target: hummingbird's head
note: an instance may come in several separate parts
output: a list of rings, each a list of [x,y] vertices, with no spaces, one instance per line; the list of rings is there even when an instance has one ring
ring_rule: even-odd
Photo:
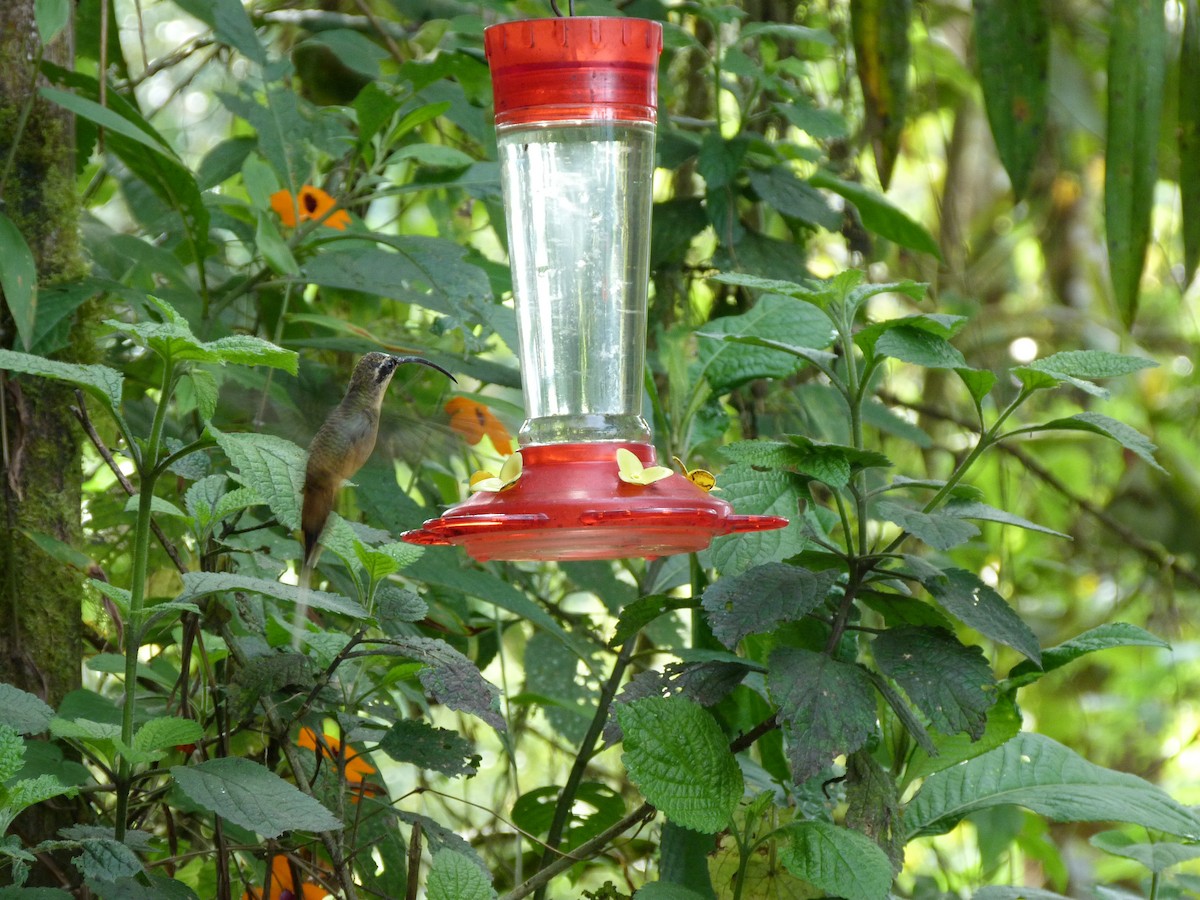
[[[351,378],[350,390],[361,392],[371,395],[382,394],[388,385],[398,365],[398,358],[382,352],[370,352],[363,356],[358,363]]]

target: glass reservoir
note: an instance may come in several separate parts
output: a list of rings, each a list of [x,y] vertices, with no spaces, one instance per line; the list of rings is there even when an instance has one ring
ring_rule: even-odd
[[[655,137],[652,123],[603,120],[500,127],[498,139],[518,324],[527,418],[520,432],[521,444],[606,440],[649,442],[651,435],[642,413],[651,200]]]

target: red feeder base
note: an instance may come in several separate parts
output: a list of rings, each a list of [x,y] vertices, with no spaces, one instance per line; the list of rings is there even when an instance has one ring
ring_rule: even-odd
[[[499,492],[482,492],[402,536],[406,542],[422,545],[460,545],[476,560],[588,560],[639,557],[650,558],[704,550],[715,537],[732,533],[777,529],[788,525],[788,520],[779,516],[735,515],[730,504],[702,490],[679,473],[645,486],[628,484],[619,479],[616,452],[621,446],[631,451],[648,467],[656,464],[654,447],[648,444],[603,442],[537,445],[521,449],[523,472],[514,484]]]

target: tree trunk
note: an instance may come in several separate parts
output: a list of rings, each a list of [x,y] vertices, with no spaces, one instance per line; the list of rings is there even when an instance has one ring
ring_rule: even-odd
[[[35,694],[56,708],[66,694],[80,686],[81,648],[81,574],[47,555],[28,536],[46,535],[77,548],[81,543],[81,457],[77,429],[69,409],[75,398],[62,386],[39,379],[0,375],[4,437],[0,455],[0,680]],[[40,43],[34,21],[34,0],[6,0],[0,4],[0,123],[0,207],[23,234],[37,262],[39,287],[79,276],[84,271],[78,237],[79,216],[73,157],[73,123],[68,114],[38,97],[35,61]],[[60,827],[76,822],[75,809],[64,805],[54,808],[38,807],[19,819],[16,828],[27,845],[54,835]],[[69,27],[45,51],[45,59],[69,66],[72,53]],[[6,305],[0,315],[0,345],[13,348],[17,341]],[[58,867],[49,858],[35,875],[38,883],[63,883],[53,872]],[[18,136],[17,128],[27,107],[25,126]],[[75,874],[70,866],[59,877]]]

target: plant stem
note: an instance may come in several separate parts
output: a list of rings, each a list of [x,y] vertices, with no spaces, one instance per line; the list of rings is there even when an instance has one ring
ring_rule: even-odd
[[[171,359],[163,359],[163,373],[159,400],[144,453],[138,466],[139,484],[139,499],[133,546],[133,559],[130,590],[129,620],[125,632],[125,665],[124,694],[121,739],[125,747],[132,747],[135,719],[137,688],[137,666],[142,635],[144,602],[152,519],[153,492],[160,469],[157,463],[164,424],[175,373]],[[115,837],[119,842],[124,839],[127,823],[132,766],[123,750],[119,757],[117,784]]]

